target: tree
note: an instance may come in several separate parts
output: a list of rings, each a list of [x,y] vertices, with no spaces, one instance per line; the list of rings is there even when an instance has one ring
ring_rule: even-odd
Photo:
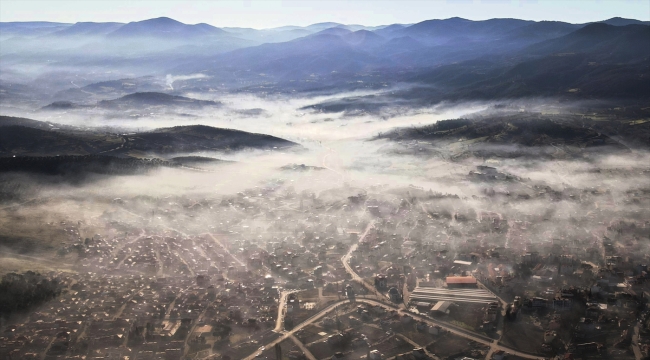
[[[61,288],[57,279],[48,279],[37,273],[29,271],[22,274],[10,273],[3,276],[0,282],[0,317],[7,317],[15,313],[21,312],[25,312],[46,302],[54,298],[60,294]]]

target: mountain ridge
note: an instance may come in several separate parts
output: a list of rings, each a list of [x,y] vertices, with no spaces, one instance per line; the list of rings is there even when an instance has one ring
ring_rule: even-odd
[[[191,153],[199,151],[238,151],[248,149],[268,150],[290,148],[301,148],[300,144],[270,135],[225,128],[220,128],[203,125],[187,125],[161,128],[130,134],[110,134],[71,128],[63,126],[51,127],[49,123],[39,126],[37,120],[0,116],[0,156],[89,155],[105,155],[129,157],[132,152],[158,155]]]

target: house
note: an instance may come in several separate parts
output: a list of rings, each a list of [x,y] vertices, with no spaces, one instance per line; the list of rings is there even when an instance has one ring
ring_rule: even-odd
[[[592,319],[596,319],[600,316],[601,312],[601,308],[596,304],[589,304],[585,311],[585,316],[588,318]]]
[[[412,352],[413,356],[417,359],[427,359],[428,357],[424,349],[422,348],[415,348],[417,349],[413,349]]]
[[[547,300],[543,298],[538,297],[534,297],[531,301],[531,306],[534,307],[546,307],[547,305]]]
[[[548,344],[552,343],[555,338],[556,338],[557,334],[555,331],[545,331],[543,340],[544,344]]]
[[[576,325],[577,330],[582,331],[593,331],[595,328],[595,324],[593,320],[588,318],[580,318],[580,319],[577,326]]]
[[[491,302],[486,309],[485,318],[486,321],[495,321],[497,317],[499,310],[499,303],[495,302]]]
[[[416,330],[422,332],[426,331],[428,328],[428,327],[427,323],[423,322],[424,321],[419,321],[416,325]]]
[[[388,280],[386,275],[384,274],[377,274],[375,278],[375,287],[379,289],[385,289],[388,285]]]
[[[358,348],[363,347],[367,347],[368,345],[367,339],[365,338],[354,338],[352,342],[353,347]]]
[[[368,358],[371,360],[381,360],[383,356],[378,350],[373,350],[369,352]]]
[[[570,299],[566,298],[557,298],[553,300],[553,308],[556,310],[567,310],[571,308],[572,303]]]
[[[450,313],[449,308],[453,303],[450,301],[438,301],[433,307],[431,310],[432,313],[440,314],[444,314],[445,315]]]
[[[338,345],[342,343],[343,339],[343,334],[339,333],[338,334],[330,335],[327,340],[328,344],[331,345]]]

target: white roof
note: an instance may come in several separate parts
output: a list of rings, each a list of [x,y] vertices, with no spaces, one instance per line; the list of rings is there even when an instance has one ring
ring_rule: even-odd
[[[453,303],[449,301],[438,301],[434,307],[433,306],[432,311],[435,311],[446,312],[451,304]]]

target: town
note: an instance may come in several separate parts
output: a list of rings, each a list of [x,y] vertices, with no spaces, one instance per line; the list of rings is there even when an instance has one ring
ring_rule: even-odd
[[[105,201],[106,211],[92,223],[71,218],[47,225],[65,232],[69,239],[56,250],[59,260],[72,263],[71,271],[50,271],[37,275],[57,283],[61,294],[27,315],[4,323],[0,337],[0,354],[3,359],[399,359],[612,359],[649,356],[650,344],[648,245],[638,241],[647,237],[650,221],[641,213],[623,218],[609,193],[603,189],[554,191],[551,187],[510,176],[493,167],[480,166],[466,174],[465,182],[515,182],[510,191],[529,191],[528,195],[507,194],[511,202],[562,198],[595,206],[588,215],[567,217],[562,225],[582,229],[575,232],[552,231],[543,213],[514,216],[488,208],[480,210],[467,205],[467,199],[414,186],[394,187],[381,184],[359,189],[346,184],[316,193],[306,190],[298,191],[284,181],[273,181],[230,196],[197,198],[186,196],[117,198]],[[486,199],[502,196],[496,186],[483,189]],[[650,193],[629,193],[630,198],[647,202]],[[4,279],[20,280],[21,274],[6,274]],[[319,170],[310,168],[305,176],[316,176]],[[98,233],[85,237],[90,228]]]
[[[0,360],[650,360],[650,0],[461,0],[141,1],[0,0]]]

